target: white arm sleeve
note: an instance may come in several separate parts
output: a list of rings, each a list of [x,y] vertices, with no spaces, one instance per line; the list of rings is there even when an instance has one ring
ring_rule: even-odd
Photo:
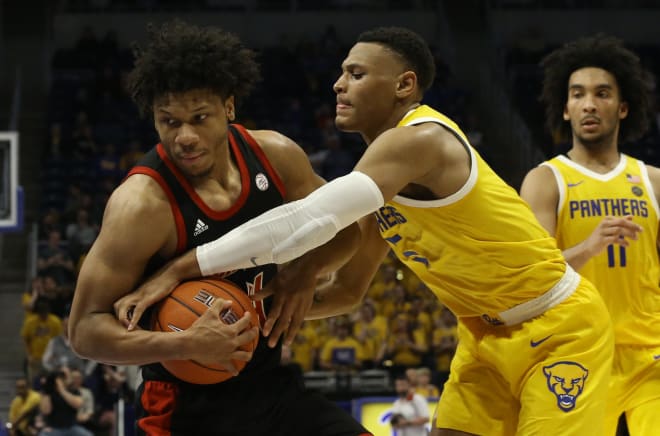
[[[212,242],[197,247],[196,252],[197,261],[201,272],[204,276],[271,263],[285,263],[329,241],[341,230],[366,215],[375,211],[384,204],[382,193],[374,181],[367,175],[356,171],[334,180],[316,190],[303,199],[279,206],[245,223]]]

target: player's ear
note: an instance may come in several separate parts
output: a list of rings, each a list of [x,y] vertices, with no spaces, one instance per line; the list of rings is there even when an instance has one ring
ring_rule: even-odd
[[[416,92],[417,86],[417,79],[416,74],[412,71],[406,71],[398,77],[396,93],[398,97],[405,97]]]
[[[236,117],[234,96],[232,95],[225,100],[224,105],[226,115],[229,121],[234,121]]]
[[[624,119],[628,116],[629,110],[629,106],[627,102],[621,102],[619,106],[619,119]]]

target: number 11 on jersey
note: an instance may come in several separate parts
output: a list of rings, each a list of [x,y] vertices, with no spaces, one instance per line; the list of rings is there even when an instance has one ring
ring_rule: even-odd
[[[612,268],[617,266],[624,267],[626,266],[626,250],[624,246],[618,246],[619,250],[619,261],[617,265],[615,254],[615,244],[611,244],[607,246],[608,262],[608,267]]]

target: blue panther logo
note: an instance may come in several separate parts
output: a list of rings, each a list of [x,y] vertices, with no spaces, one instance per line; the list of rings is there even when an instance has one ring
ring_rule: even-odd
[[[560,409],[567,412],[575,408],[577,398],[582,393],[589,371],[577,362],[561,361],[542,368],[545,376],[546,376],[548,388],[557,397],[557,404]]]

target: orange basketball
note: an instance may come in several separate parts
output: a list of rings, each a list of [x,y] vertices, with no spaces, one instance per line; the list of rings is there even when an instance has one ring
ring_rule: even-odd
[[[240,319],[246,310],[252,313],[252,326],[258,326],[258,317],[250,299],[240,288],[231,282],[220,279],[200,279],[182,283],[166,298],[157,305],[152,315],[151,322],[152,331],[163,331],[168,332],[185,330],[212,305],[216,298],[220,298],[232,301],[232,306],[221,313],[221,318],[225,323],[232,324]],[[166,369],[178,378],[189,383],[200,384],[212,384],[221,382],[233,376],[220,364],[207,365],[191,360],[173,360],[160,362]],[[253,351],[257,348],[258,334],[253,342],[245,345],[240,349],[247,351]],[[234,360],[233,364],[239,372],[247,362]]]

